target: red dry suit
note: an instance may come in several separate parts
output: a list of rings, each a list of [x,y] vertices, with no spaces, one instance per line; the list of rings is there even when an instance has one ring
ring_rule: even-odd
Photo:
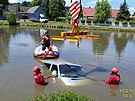
[[[44,79],[44,77],[42,73],[40,72],[38,73],[34,73],[34,78],[36,83],[41,85],[45,85],[46,83]]]
[[[106,80],[105,81],[106,85],[107,84],[119,85],[120,81],[120,75],[112,72],[110,74],[110,78]]]

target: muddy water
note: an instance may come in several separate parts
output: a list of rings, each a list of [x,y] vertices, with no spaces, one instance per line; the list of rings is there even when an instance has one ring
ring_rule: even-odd
[[[63,84],[63,82],[56,78],[56,83],[53,83],[52,79],[48,79],[48,85],[44,87],[34,84],[32,68],[36,65],[40,66],[42,71],[46,75],[50,75],[50,72],[43,66],[41,67],[41,63],[37,59],[33,58],[33,53],[35,48],[40,45],[40,29],[34,28],[29,29],[25,28],[20,28],[10,27],[8,28],[0,28],[0,101],[22,101],[32,99],[40,94],[47,93],[54,91],[54,92],[66,90],[70,90],[72,91],[90,96],[98,101],[106,101],[104,100],[113,101],[135,101],[135,84],[134,80],[135,66],[135,34],[133,33],[101,32],[103,31],[94,32],[90,32],[90,34],[95,34],[100,35],[100,40],[98,41],[90,39],[80,39],[80,48],[77,48],[77,43],[73,42],[59,41],[53,41],[54,45],[58,47],[60,51],[60,59],[63,59],[69,62],[76,63],[82,65],[85,69],[87,73],[87,81],[78,86],[67,86]],[[118,86],[110,86],[106,85],[103,81],[109,77],[109,73],[114,66],[119,67],[119,73],[121,76],[121,84]],[[50,35],[58,35],[63,30],[50,30]]]

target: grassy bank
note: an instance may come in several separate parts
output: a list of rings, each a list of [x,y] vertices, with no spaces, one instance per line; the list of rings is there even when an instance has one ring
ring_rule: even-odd
[[[66,28],[71,28],[71,26],[72,25],[61,22],[50,21],[47,23],[42,23],[34,22],[28,21],[30,22],[20,22],[20,26],[23,27],[24,26],[35,27],[39,27],[52,28],[63,28],[61,29]]]
[[[113,27],[109,26],[111,27],[106,27],[96,26],[92,26],[87,29],[96,30],[108,31],[112,31],[123,32],[135,32],[135,26],[134,28],[132,27]]]
[[[71,29],[72,28],[71,24],[67,24],[63,22],[60,22],[50,21],[47,23],[41,23],[29,21],[25,22],[23,21],[19,22],[21,21],[17,21],[17,25],[21,27],[27,27],[25,26],[30,27],[40,27],[49,28],[64,29]],[[97,30],[108,31],[112,31],[127,32],[135,32],[135,27],[114,27],[108,26],[110,27],[104,26],[88,26],[80,25],[79,27],[80,29],[91,30]],[[0,25],[3,26],[9,26],[9,24],[6,20],[4,21],[0,20]]]

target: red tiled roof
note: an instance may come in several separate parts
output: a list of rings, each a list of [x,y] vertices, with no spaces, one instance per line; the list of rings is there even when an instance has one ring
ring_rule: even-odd
[[[83,14],[86,18],[87,17],[91,19],[94,19],[94,16],[95,8],[83,8]],[[112,18],[116,18],[117,17],[117,13],[120,11],[116,9],[112,9]]]
[[[94,16],[95,8],[83,8],[83,15],[89,17],[87,16],[92,16],[93,17]]]
[[[120,11],[116,9],[112,9],[112,18],[116,18],[117,17],[117,13]]]

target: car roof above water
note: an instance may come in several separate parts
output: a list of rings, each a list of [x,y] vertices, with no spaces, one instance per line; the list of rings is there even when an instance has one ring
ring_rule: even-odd
[[[73,65],[82,66],[80,65],[68,62],[62,59],[49,59],[47,60],[42,60],[43,63],[52,64],[59,65],[64,64]]]

